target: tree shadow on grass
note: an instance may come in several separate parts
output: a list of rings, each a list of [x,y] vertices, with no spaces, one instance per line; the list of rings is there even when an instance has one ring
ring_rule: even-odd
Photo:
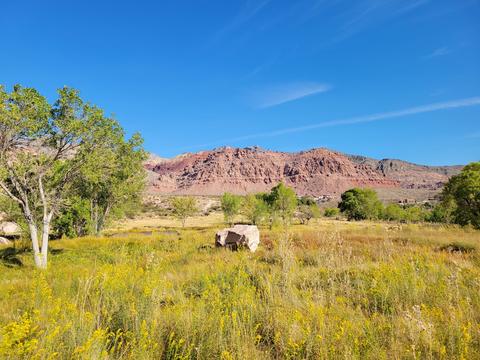
[[[27,249],[18,249],[13,247],[9,247],[0,250],[0,263],[7,267],[13,268],[15,267],[19,267],[23,266],[23,262],[21,260],[17,255],[30,251]]]
[[[22,248],[8,247],[0,250],[0,263],[7,267],[11,268],[20,267],[24,266],[24,264],[18,255],[26,253],[30,253],[33,251],[29,248],[23,247]],[[55,255],[63,253],[65,249],[49,249],[49,254]]]

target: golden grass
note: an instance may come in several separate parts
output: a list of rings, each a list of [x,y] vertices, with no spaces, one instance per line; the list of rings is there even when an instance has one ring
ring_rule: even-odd
[[[132,219],[126,219],[113,223],[109,230],[115,231],[138,229],[153,229],[161,227],[181,227],[181,221],[173,217],[157,216],[152,215],[150,216],[139,216]],[[213,212],[206,216],[196,216],[188,218],[186,222],[186,227],[205,228],[215,226],[223,226],[223,215],[220,213]]]
[[[261,229],[262,241],[257,253],[232,252],[212,247],[217,226],[164,232],[158,225],[132,225],[142,230],[146,226],[157,228],[150,237],[133,231],[128,238],[89,238],[53,241],[49,270],[35,271],[29,253],[17,255],[25,266],[11,268],[3,267],[0,282],[0,359],[21,359],[287,359],[480,359],[480,231],[421,225],[403,225],[372,223],[351,223],[321,220],[308,226],[293,226],[287,234],[281,229]]]

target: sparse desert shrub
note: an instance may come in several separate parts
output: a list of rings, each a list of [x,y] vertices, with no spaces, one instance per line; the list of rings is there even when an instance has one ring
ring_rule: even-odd
[[[318,218],[320,215],[320,210],[318,206],[314,201],[313,203],[307,204],[300,204],[297,209],[297,216],[301,223],[304,224],[308,224],[309,221],[313,219]]]

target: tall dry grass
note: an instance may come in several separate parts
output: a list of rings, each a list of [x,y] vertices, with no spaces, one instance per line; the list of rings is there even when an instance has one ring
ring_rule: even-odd
[[[347,359],[480,359],[480,232],[459,229],[418,225],[399,226],[371,223],[354,224],[331,221],[307,226],[293,226],[287,234],[282,229],[262,230],[262,245],[255,254],[212,248],[215,229],[181,230],[177,232],[158,232],[150,236],[136,235],[120,238],[87,238],[52,242],[53,253],[48,271],[35,271],[28,253],[17,255],[23,266],[1,268],[0,289],[0,359]]]

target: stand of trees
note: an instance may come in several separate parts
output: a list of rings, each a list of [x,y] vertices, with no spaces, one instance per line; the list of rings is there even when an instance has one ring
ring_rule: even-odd
[[[110,216],[123,212],[139,199],[144,185],[144,172],[142,163],[145,158],[140,135],[135,135],[129,140],[125,139],[124,131],[116,120],[105,116],[102,110],[82,100],[77,90],[65,87],[58,91],[58,98],[52,106],[37,90],[16,85],[10,93],[0,86],[0,191],[14,202],[20,211],[29,233],[36,267],[47,268],[48,244],[53,225],[58,235],[76,235],[90,232],[99,233]]]
[[[285,226],[289,225],[295,216],[303,223],[305,224],[312,219],[320,216],[320,210],[314,199],[306,197],[298,198],[292,188],[286,186],[281,182],[268,193],[249,194],[244,197],[227,193],[224,194],[221,199],[221,207],[224,214],[225,220],[228,224],[233,225],[237,216],[241,215],[251,224],[258,225],[266,223],[271,227],[276,223],[279,222]]]
[[[439,203],[432,209],[416,205],[410,206],[401,206],[397,204],[390,204],[384,207],[374,190],[354,188],[343,193],[338,207],[343,214],[350,220],[379,219],[391,221],[412,222],[419,222],[424,221],[442,223],[451,223],[480,229],[480,162],[474,162],[464,167],[460,174],[452,177],[445,186],[441,194]]]

